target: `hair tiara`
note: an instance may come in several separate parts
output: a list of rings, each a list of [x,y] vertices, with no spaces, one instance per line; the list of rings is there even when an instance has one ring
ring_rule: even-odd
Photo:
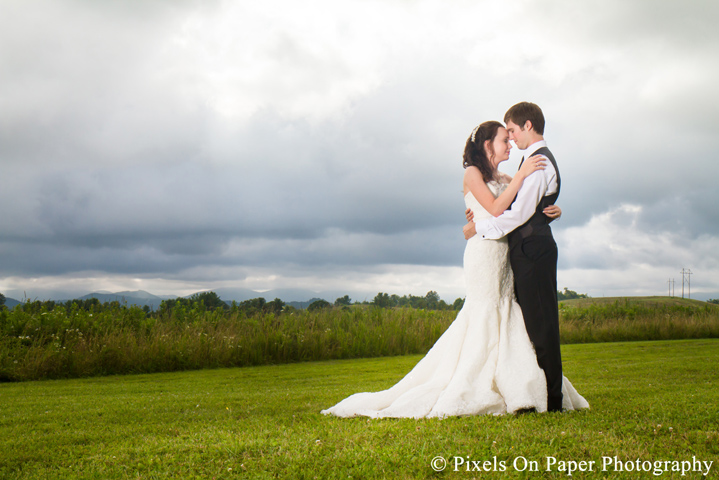
[[[471,140],[473,144],[475,141],[475,137],[478,130],[480,126],[478,124],[473,130],[471,136]]]

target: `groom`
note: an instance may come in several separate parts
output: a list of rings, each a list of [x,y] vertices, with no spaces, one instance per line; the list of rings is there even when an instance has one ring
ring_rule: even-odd
[[[557,247],[552,235],[549,218],[541,212],[546,206],[554,204],[559,194],[561,181],[556,162],[543,137],[545,121],[541,109],[534,103],[522,102],[510,107],[504,118],[510,138],[524,153],[523,160],[535,154],[541,154],[549,159],[544,170],[539,170],[526,177],[511,207],[499,216],[473,223],[473,212],[467,211],[468,224],[464,228],[465,238],[469,239],[476,234],[486,239],[508,238],[510,261],[514,275],[517,300],[522,311],[528,335],[534,346],[539,364],[546,376],[548,395],[548,411],[562,411],[562,368],[559,335],[557,291]]]

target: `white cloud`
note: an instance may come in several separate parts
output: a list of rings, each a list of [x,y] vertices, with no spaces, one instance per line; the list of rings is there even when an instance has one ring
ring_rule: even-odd
[[[663,295],[667,290],[667,280],[681,278],[679,273],[684,267],[693,271],[694,292],[705,297],[719,290],[719,281],[715,274],[718,263],[716,253],[719,249],[719,236],[703,235],[696,238],[687,237],[681,233],[663,230],[652,231],[642,228],[641,217],[644,209],[640,206],[624,204],[607,212],[594,216],[584,225],[561,230],[555,235],[560,249],[560,285],[594,296],[643,295]]]

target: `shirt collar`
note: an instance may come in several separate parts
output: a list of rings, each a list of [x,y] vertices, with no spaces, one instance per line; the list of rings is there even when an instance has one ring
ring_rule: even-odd
[[[536,142],[531,145],[523,152],[524,158],[528,158],[531,156],[539,149],[547,146],[545,140],[541,140]]]

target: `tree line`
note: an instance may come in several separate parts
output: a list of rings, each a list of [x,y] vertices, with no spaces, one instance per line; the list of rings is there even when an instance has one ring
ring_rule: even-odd
[[[278,298],[268,301],[262,297],[239,301],[226,302],[215,292],[210,291],[195,294],[189,297],[163,300],[155,312],[148,305],[141,308],[148,315],[167,315],[176,310],[213,311],[217,310],[243,314],[250,316],[261,314],[289,312],[297,309]],[[464,298],[458,298],[450,304],[441,299],[436,291],[429,291],[425,296],[406,295],[402,296],[380,292],[370,301],[353,301],[348,294],[338,298],[332,303],[322,299],[314,299],[306,309],[310,311],[331,308],[349,308],[353,305],[372,306],[382,308],[410,308],[428,310],[460,310],[464,303]],[[57,306],[62,306],[67,310],[78,309],[90,312],[97,312],[126,307],[118,301],[101,303],[96,297],[82,300],[76,299],[62,302],[50,300],[46,301],[30,301],[20,304],[16,307],[29,313],[53,310]],[[565,287],[564,291],[557,291],[558,301],[579,298],[588,298],[587,294],[580,294]],[[4,307],[6,297],[0,293],[0,309]]]

